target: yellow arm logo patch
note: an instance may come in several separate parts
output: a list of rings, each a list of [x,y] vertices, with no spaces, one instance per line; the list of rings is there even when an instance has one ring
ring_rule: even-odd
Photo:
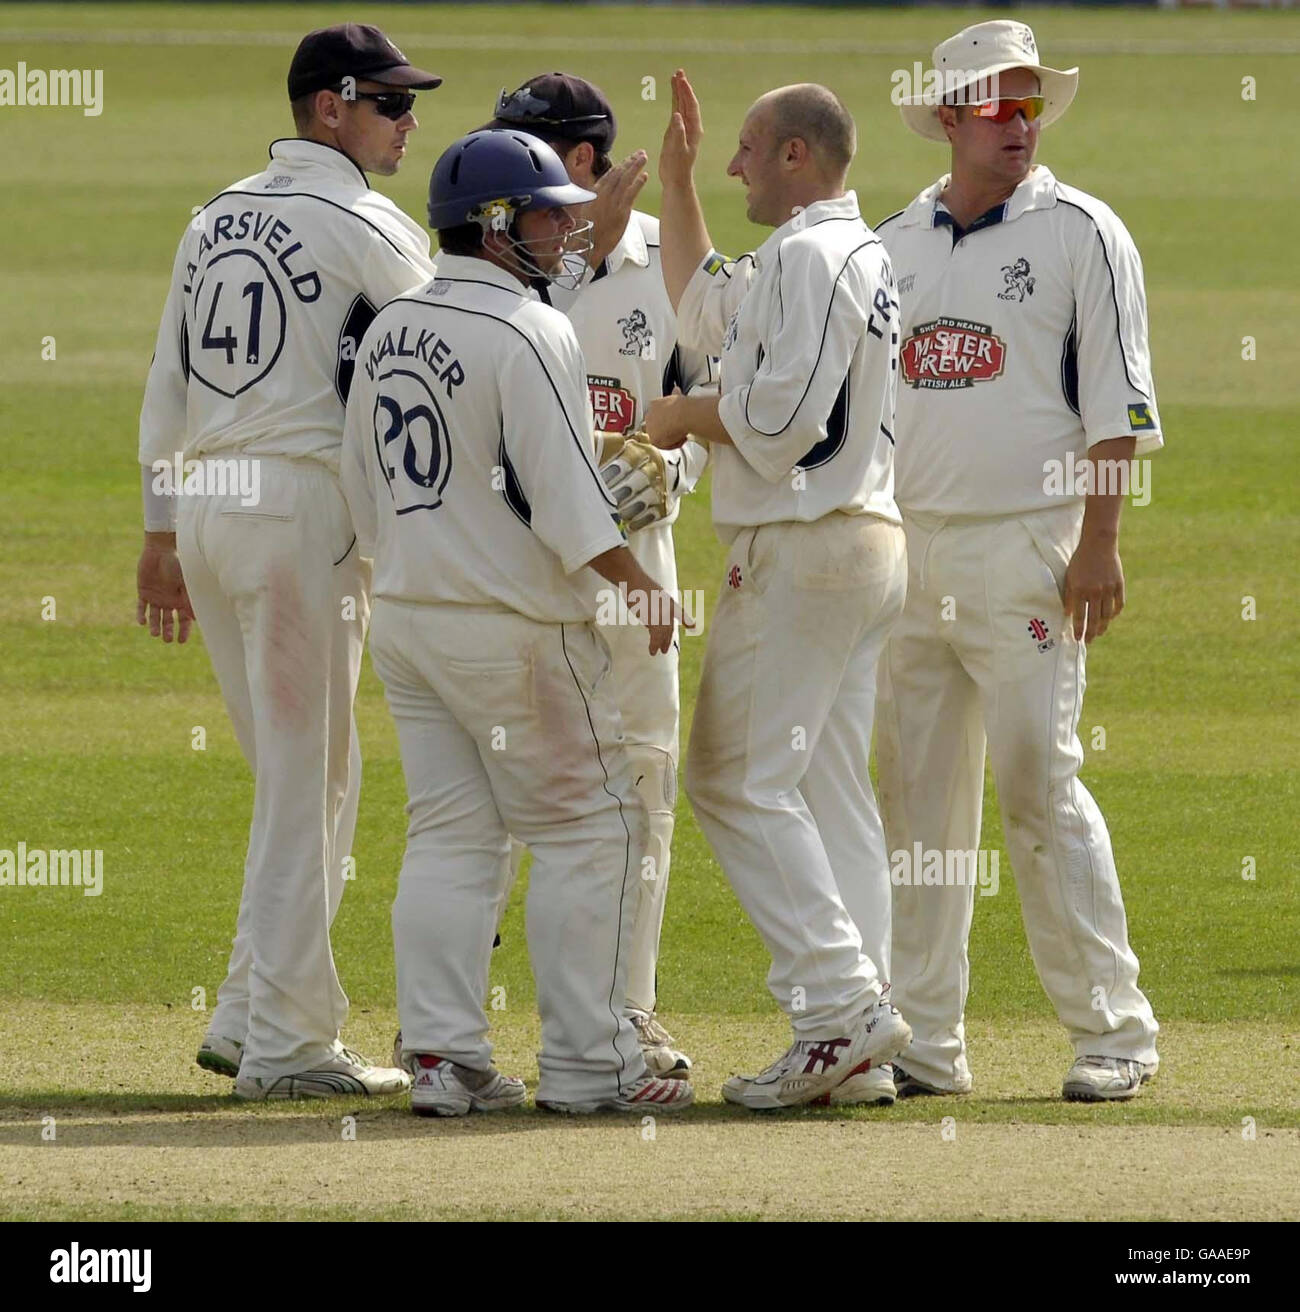
[[[1129,424],[1133,432],[1152,429],[1155,427],[1155,422],[1150,412],[1150,407],[1146,403],[1129,404],[1127,411]]]

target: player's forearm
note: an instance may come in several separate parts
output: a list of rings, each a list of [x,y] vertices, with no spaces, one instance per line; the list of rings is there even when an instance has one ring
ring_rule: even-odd
[[[713,248],[693,181],[685,185],[664,186],[660,219],[661,258],[664,281],[673,309],[677,310],[688,283]]]
[[[690,435],[700,442],[716,445],[734,445],[730,435],[719,416],[719,399],[715,394],[689,398],[676,392],[671,396],[655,399],[648,407],[644,422],[645,431],[651,443],[662,449],[673,449],[681,446]]]
[[[161,491],[167,471],[158,474],[150,466],[141,465],[142,485],[142,510],[146,544],[150,543],[151,538],[170,538],[173,549],[175,544],[176,509],[174,496],[171,491]]]
[[[1081,541],[1114,543],[1118,541],[1120,522],[1124,501],[1124,492],[1119,489],[1128,487],[1128,478],[1121,480],[1106,472],[1132,463],[1137,437],[1130,435],[1101,441],[1090,447],[1087,458],[1093,464],[1092,491],[1086,496]]]
[[[606,550],[587,562],[587,566],[592,569],[608,582],[631,593],[654,591],[660,586],[641,566],[627,546],[623,545]]]
[[[719,396],[682,397],[680,403],[680,422],[683,433],[695,437],[698,441],[719,445],[733,445],[732,439],[719,414]]]

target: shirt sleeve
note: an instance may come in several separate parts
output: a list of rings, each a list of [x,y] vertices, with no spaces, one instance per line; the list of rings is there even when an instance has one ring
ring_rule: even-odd
[[[527,327],[522,326],[501,365],[502,439],[514,477],[531,510],[530,527],[539,540],[558,557],[566,574],[575,572],[604,551],[625,544],[616,522],[615,508],[596,469],[592,438],[594,423],[590,410],[584,362],[572,327],[560,312],[536,304]]]
[[[878,244],[848,257],[810,239],[788,240],[780,247],[773,323],[758,325],[764,355],[751,383],[722,395],[718,414],[742,458],[764,479],[774,484],[787,476],[809,449],[826,438],[828,421],[858,349],[891,351],[891,322],[898,312],[888,286],[887,257]]]
[[[744,297],[754,273],[753,255],[746,254],[733,261],[715,252],[710,252],[688,283],[677,309],[678,339],[683,348],[714,355],[718,353],[730,322]]]
[[[1075,321],[1079,411],[1089,445],[1118,436],[1136,435],[1136,455],[1148,454],[1163,445],[1150,364],[1144,278],[1140,258],[1132,238],[1119,218],[1107,210],[1081,222],[1073,260],[1075,291]]]
[[[189,347],[185,311],[185,297],[188,283],[187,240],[182,238],[174,261],[170,286],[162,314],[140,414],[138,458],[142,468],[151,469],[156,461],[172,462],[176,452],[184,450],[188,433],[187,416],[187,398],[189,369]],[[158,505],[146,506],[147,527],[154,531],[166,531],[175,526],[174,501],[169,524],[161,525]]]
[[[683,379],[683,390],[688,396],[717,395],[719,386],[719,364],[716,358],[703,352],[682,348],[679,353]],[[684,496],[693,491],[709,462],[709,445],[689,438],[676,452],[677,483],[671,490],[678,496]],[[665,455],[675,454],[667,451]]]
[[[340,483],[352,517],[360,557],[374,560],[378,528],[378,512],[376,501],[372,415],[374,403],[374,386],[367,378],[363,370],[357,370],[348,396],[340,455]],[[369,348],[369,335],[361,340]]]

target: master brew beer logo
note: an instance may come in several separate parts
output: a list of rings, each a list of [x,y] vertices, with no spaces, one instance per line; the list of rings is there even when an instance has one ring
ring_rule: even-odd
[[[1003,371],[1006,353],[1005,343],[993,333],[990,325],[942,316],[917,326],[904,342],[901,351],[904,381],[913,387],[941,390],[972,387],[976,381],[985,381],[998,377]]]
[[[636,398],[615,378],[589,375],[588,380],[590,400],[596,429],[601,432],[622,433],[632,432],[635,426]]]

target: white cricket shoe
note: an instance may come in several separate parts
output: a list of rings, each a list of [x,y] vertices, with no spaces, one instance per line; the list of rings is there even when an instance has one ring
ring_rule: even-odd
[[[967,1096],[971,1091],[971,1086],[959,1089],[946,1089],[926,1083],[905,1070],[895,1062],[894,1067],[895,1094],[898,1099],[929,1096]]]
[[[588,1102],[562,1102],[537,1099],[538,1109],[564,1114],[583,1115],[604,1111],[653,1113],[670,1113],[682,1110],[693,1103],[694,1093],[691,1083],[683,1078],[664,1079],[650,1074],[622,1088],[617,1095]]]
[[[493,1067],[483,1071],[465,1067],[433,1054],[413,1052],[404,1056],[404,1067],[411,1077],[411,1107],[416,1116],[464,1116],[472,1112],[494,1112],[518,1106],[527,1098],[523,1080],[503,1075]]]
[[[243,1053],[243,1045],[240,1041],[208,1033],[204,1036],[195,1059],[197,1065],[208,1072],[232,1078],[237,1077]]]
[[[630,1009],[627,1014],[636,1031],[638,1040],[647,1068],[653,1076],[666,1079],[688,1079],[692,1064],[688,1056],[673,1047],[674,1040],[658,1020],[655,1014]]]
[[[864,1062],[884,1064],[903,1051],[912,1040],[911,1027],[885,997],[865,1012],[847,1036],[816,1040],[797,1040],[778,1059],[756,1076],[733,1076],[722,1085],[725,1100],[757,1110],[777,1109],[810,1103],[839,1085]]]
[[[236,1080],[235,1095],[246,1100],[268,1100],[346,1096],[384,1096],[403,1092],[410,1087],[410,1078],[404,1070],[373,1066],[357,1052],[344,1048],[335,1057],[312,1069],[288,1075],[267,1078],[240,1076]]]
[[[815,1100],[814,1105],[872,1105],[889,1106],[894,1104],[896,1097],[893,1068],[888,1062],[876,1066],[869,1061],[856,1067],[843,1082]]]
[[[1102,1056],[1085,1056],[1077,1059],[1067,1074],[1063,1087],[1063,1097],[1067,1100],[1095,1102],[1132,1099],[1138,1095],[1143,1084],[1147,1083],[1156,1072],[1157,1065],[1143,1063],[1136,1060]]]

